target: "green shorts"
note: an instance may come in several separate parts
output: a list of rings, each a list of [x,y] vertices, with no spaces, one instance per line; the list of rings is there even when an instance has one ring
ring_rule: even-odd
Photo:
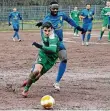
[[[107,27],[108,25],[108,23],[107,22],[103,22],[102,27]]]
[[[39,50],[38,56],[35,62],[35,64],[40,64],[44,67],[43,68],[41,72],[41,76],[42,75],[48,71],[48,70],[52,68],[52,67],[56,62],[58,58],[58,54],[52,54],[48,55],[50,54],[45,54],[45,52],[41,50]]]
[[[108,19],[104,18],[106,19],[103,19],[102,27],[107,27],[108,25]]]

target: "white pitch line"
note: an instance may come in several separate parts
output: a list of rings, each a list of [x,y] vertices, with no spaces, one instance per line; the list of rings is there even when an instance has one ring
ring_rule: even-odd
[[[91,44],[104,44],[109,45],[110,43],[108,42],[109,43],[104,43],[92,42],[88,42]],[[79,43],[81,42],[72,41],[68,40],[64,40],[64,42],[71,43]]]
[[[101,35],[99,34],[92,33],[91,36],[95,37],[99,37]],[[74,33],[70,32],[64,32],[64,34],[72,34]],[[106,37],[109,35],[105,34],[102,36]],[[74,36],[74,34],[73,37],[76,38],[79,38],[75,36],[75,37]],[[80,36],[81,36],[81,35],[80,34]]]

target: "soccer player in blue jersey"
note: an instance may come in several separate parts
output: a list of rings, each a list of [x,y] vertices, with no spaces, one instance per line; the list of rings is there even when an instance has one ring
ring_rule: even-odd
[[[71,26],[76,27],[77,30],[84,32],[84,29],[77,25],[74,20],[73,20],[68,16],[64,13],[59,11],[58,10],[59,6],[57,2],[55,1],[54,3],[54,1],[50,3],[50,13],[44,18],[42,22],[37,23],[36,26],[40,27],[40,25],[41,27],[43,23],[48,22],[49,22],[53,25],[54,31],[57,35],[60,41],[59,52],[58,51],[59,58],[61,61],[59,67],[58,75],[57,76],[56,81],[53,86],[54,86],[56,90],[60,90],[60,85],[59,83],[65,71],[67,63],[67,54],[66,49],[63,42],[63,23],[64,21],[68,22]]]
[[[13,41],[15,41],[15,36],[17,38],[20,43],[21,40],[18,33],[19,31],[19,20],[22,20],[22,18],[20,14],[15,7],[14,9],[13,7],[13,12],[10,13],[8,19],[9,27],[11,25],[11,21],[12,21],[13,31],[14,29],[14,34],[12,38],[13,38]]]
[[[82,35],[82,45],[86,45],[84,44],[87,43],[86,44],[88,47],[91,36],[92,27],[92,23],[94,16],[94,10],[91,9],[91,5],[90,4],[86,4],[86,8],[81,11],[80,18],[81,19],[83,20],[83,27],[82,25],[83,28],[86,32],[86,33],[83,34]],[[85,38],[86,34],[87,33],[87,37],[86,42],[85,41]]]
[[[67,54],[66,49],[63,42],[63,22],[65,21],[67,22],[72,26],[74,27],[78,30],[83,32],[81,33],[85,32],[84,29],[77,25],[75,21],[73,20],[63,12],[61,12],[57,9],[59,9],[59,6],[57,2],[55,1],[54,1],[50,3],[50,13],[44,18],[42,22],[37,23],[36,26],[40,27],[42,24],[43,23],[47,22],[48,20],[53,25],[55,33],[56,33],[59,38],[60,42],[61,40],[60,45],[60,49],[58,55],[59,53],[59,58],[61,61],[59,66],[59,70],[57,76],[56,81],[53,86],[54,86],[56,90],[60,90],[60,85],[59,83],[65,71],[67,63]]]

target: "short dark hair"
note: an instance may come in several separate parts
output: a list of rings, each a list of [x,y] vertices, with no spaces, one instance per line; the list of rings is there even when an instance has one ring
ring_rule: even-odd
[[[88,5],[92,6],[91,5],[90,3],[87,3],[86,6]]]
[[[53,28],[52,24],[49,22],[45,22],[46,23],[43,23],[42,28],[43,30],[46,26],[46,28]]]
[[[51,4],[50,5],[54,4],[58,4],[58,2],[57,1],[53,1],[49,3]]]

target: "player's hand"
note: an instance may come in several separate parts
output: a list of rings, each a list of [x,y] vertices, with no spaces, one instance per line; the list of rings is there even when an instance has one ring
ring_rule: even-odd
[[[38,26],[38,28],[42,26],[43,23],[42,22],[38,22],[35,26]]]
[[[31,44],[38,48],[42,49],[42,45],[35,42],[34,42]]]
[[[9,27],[11,24],[12,23],[9,23]]]

